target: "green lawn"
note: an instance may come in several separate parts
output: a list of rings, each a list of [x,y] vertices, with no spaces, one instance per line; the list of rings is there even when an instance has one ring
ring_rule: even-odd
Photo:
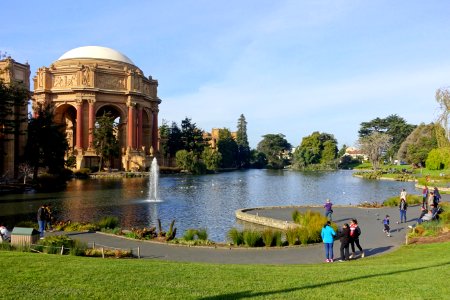
[[[230,265],[167,262],[154,260],[106,259],[11,252],[0,251],[1,288],[0,299],[251,299],[418,299],[427,298],[448,299],[450,292],[448,281],[450,277],[450,243],[406,246],[390,254],[343,263],[307,265]]]

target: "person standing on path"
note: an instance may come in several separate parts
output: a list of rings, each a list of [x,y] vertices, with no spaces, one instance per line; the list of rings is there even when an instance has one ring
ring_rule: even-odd
[[[425,185],[422,191],[422,195],[423,199],[422,204],[422,206],[425,210],[427,207],[427,200],[429,192],[427,185]]]
[[[363,250],[359,242],[359,237],[361,233],[360,226],[359,228],[358,223],[356,219],[352,219],[350,225],[350,243],[352,251],[352,254],[350,255],[350,259],[356,257],[355,248],[355,243],[360,252],[361,258],[364,258],[365,255]]]
[[[321,231],[321,237],[323,241],[325,249],[326,261],[324,262],[333,262],[334,256],[333,249],[334,237],[336,236],[336,232],[334,230],[331,226],[331,222],[327,220],[327,222],[323,227]]]
[[[37,218],[40,234],[40,238],[42,239],[44,238],[44,234],[46,223],[46,208],[44,204],[39,207],[37,214]]]
[[[332,205],[333,205],[330,200],[331,199],[326,199],[326,203],[324,205],[325,211],[325,215],[329,221],[332,221],[332,212],[333,214]]]
[[[427,210],[431,209],[431,208],[434,204],[435,200],[434,196],[434,192],[432,190],[429,194],[427,201]]]
[[[434,191],[433,189],[434,195],[434,204],[436,208],[439,203],[441,198],[441,196],[437,187],[434,187]]]
[[[403,219],[406,224],[407,220],[406,213],[408,205],[405,199],[402,198],[399,205],[400,215],[400,223],[403,223]]]
[[[339,235],[339,238],[341,243],[340,250],[340,255],[341,257],[339,261],[341,262],[344,261],[348,261],[349,259],[349,250],[350,232],[349,225],[346,223],[345,223]]]

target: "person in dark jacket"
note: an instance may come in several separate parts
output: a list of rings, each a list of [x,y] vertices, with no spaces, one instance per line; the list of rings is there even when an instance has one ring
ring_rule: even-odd
[[[341,259],[338,261],[348,261],[349,259],[349,251],[350,233],[350,229],[348,224],[346,222],[343,226],[341,232],[340,230],[339,238],[341,243],[340,250]]]
[[[407,222],[406,212],[407,210],[408,205],[405,199],[402,198],[399,204],[400,218],[400,223]]]

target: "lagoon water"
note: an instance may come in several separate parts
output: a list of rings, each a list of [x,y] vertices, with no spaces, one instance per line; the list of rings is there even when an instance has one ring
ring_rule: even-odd
[[[94,222],[105,216],[118,216],[122,228],[140,227],[155,225],[159,217],[165,231],[173,219],[176,219],[177,236],[181,236],[187,228],[207,228],[210,239],[220,242],[226,240],[226,233],[232,226],[238,226],[234,213],[236,209],[248,207],[285,205],[322,205],[326,198],[330,198],[334,204],[355,205],[361,202],[380,202],[391,196],[399,195],[401,189],[406,188],[409,193],[416,193],[413,182],[405,182],[368,180],[352,177],[352,171],[314,172],[307,173],[282,170],[245,170],[209,175],[196,176],[188,175],[161,175],[159,179],[159,197],[163,202],[149,202],[149,182],[148,178],[74,180],[70,181],[65,191],[54,193],[31,193],[0,196],[0,221],[8,226],[20,220],[35,220],[37,210],[42,203],[50,203],[58,219],[86,222]]]

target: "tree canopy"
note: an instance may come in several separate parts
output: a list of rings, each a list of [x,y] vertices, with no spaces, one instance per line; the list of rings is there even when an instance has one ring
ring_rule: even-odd
[[[371,134],[366,136],[361,137],[358,141],[359,146],[362,152],[368,155],[369,160],[372,164],[374,170],[378,169],[382,158],[391,145],[391,136],[385,133],[380,132],[376,131]]]
[[[247,123],[244,115],[242,114],[241,114],[238,120],[237,129],[237,134],[236,141],[238,149],[237,160],[237,166],[240,168],[244,167],[244,168],[249,166],[251,153],[250,155],[250,150],[247,133]]]
[[[318,165],[320,164],[324,167],[329,167],[335,160],[338,152],[337,145],[337,141],[332,134],[316,132],[313,132],[310,136],[303,137],[302,141],[300,145],[296,150],[294,154],[294,167],[298,169],[304,169],[311,165]]]
[[[289,156],[288,152],[291,150],[291,146],[285,138],[284,134],[268,134],[263,136],[263,140],[259,142],[257,146],[257,150],[265,155],[267,162],[268,167],[273,168],[282,168],[287,165],[289,160],[288,156]]]
[[[96,153],[100,158],[99,167],[99,171],[101,171],[104,161],[109,168],[112,159],[119,157],[120,151],[119,142],[116,135],[117,129],[117,124],[115,124],[114,119],[109,112],[101,116],[96,118],[96,125],[93,131],[93,147]]]
[[[429,152],[433,149],[438,147],[435,130],[437,130],[436,125],[432,123],[426,125],[422,123],[417,127],[413,131],[405,140],[401,145],[397,155],[399,159],[408,163],[424,166]]]
[[[390,146],[385,151],[384,155],[392,160],[397,153],[399,149],[401,144],[409,135],[413,131],[416,126],[409,124],[402,118],[395,114],[394,114],[382,119],[378,117],[368,122],[362,122],[359,132],[359,137],[361,138],[369,136],[375,132],[388,134],[391,138]]]
[[[218,151],[221,155],[221,167],[226,168],[232,168],[237,167],[238,150],[238,146],[236,142],[232,136],[230,131],[225,128],[219,130],[219,138],[217,144]]]

